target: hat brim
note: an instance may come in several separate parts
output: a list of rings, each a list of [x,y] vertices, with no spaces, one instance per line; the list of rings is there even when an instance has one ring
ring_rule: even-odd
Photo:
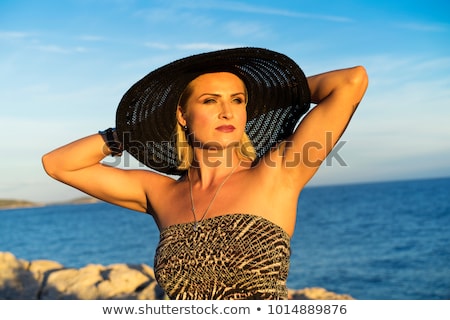
[[[228,49],[194,55],[167,64],[151,72],[132,86],[122,97],[116,112],[116,130],[125,150],[143,164],[157,171],[167,174],[183,174],[177,169],[178,163],[175,142],[176,112],[179,99],[185,88],[192,80],[202,74],[216,72],[230,72],[242,79],[247,89],[248,94],[246,131],[254,146],[258,157],[262,156],[275,144],[291,135],[302,115],[308,111],[310,106],[310,93],[306,77],[297,63],[285,55],[277,52],[261,48],[246,47],[242,48]]]

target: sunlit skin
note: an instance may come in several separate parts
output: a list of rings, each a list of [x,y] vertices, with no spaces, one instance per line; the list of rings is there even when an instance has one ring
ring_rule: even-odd
[[[193,146],[200,146],[204,148],[209,148],[214,147],[219,149],[229,147],[237,144],[243,135],[246,122],[246,90],[244,85],[240,78],[233,74],[224,72],[222,73],[216,73],[204,74],[193,80],[191,84],[194,88],[184,111],[182,106],[178,106],[177,116],[179,123],[183,126],[187,125],[188,129],[188,133],[195,142]]]
[[[224,185],[209,211],[207,218],[226,214],[243,213],[258,215],[271,221],[292,236],[296,222],[298,198],[303,188],[318,170],[322,162],[342,135],[364,94],[368,84],[367,74],[363,67],[358,66],[350,68],[331,71],[307,77],[312,101],[316,105],[303,119],[293,134],[275,148],[262,157],[256,166],[250,166],[248,162],[240,162],[233,147],[240,139],[244,131],[246,119],[245,89],[238,77],[225,73],[214,73],[201,76],[193,84],[193,93],[187,104],[186,110],[178,109],[177,118],[180,124],[188,126],[188,132],[194,135],[196,141],[201,142],[202,148],[195,147],[195,166],[190,170],[196,211],[203,213],[210,203],[217,188],[234,167],[234,172]],[[97,198],[126,208],[151,214],[160,229],[176,224],[194,221],[189,193],[189,184],[185,175],[177,180],[150,170],[125,170],[120,168],[106,166],[100,163],[109,153],[105,153],[104,142],[100,135],[93,134],[56,149],[43,156],[44,168],[50,176]]]

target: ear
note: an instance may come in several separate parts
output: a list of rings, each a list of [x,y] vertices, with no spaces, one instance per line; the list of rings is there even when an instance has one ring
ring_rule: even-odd
[[[176,115],[178,123],[183,127],[185,126],[187,122],[185,118],[185,114],[180,106],[177,107]]]

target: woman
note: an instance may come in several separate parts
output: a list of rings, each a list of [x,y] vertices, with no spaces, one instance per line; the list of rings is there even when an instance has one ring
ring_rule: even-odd
[[[86,137],[54,150],[43,157],[43,164],[49,175],[86,193],[110,203],[152,215],[161,233],[155,259],[155,275],[160,285],[171,299],[287,299],[286,281],[289,267],[290,241],[295,226],[298,200],[300,193],[341,136],[366,90],[368,81],[364,67],[356,67],[332,71],[306,78],[296,63],[280,53],[258,48],[235,48],[196,55],[175,61],[152,72],[138,82],[124,95],[117,110],[116,131],[111,129]],[[104,165],[99,162],[109,154],[120,155],[123,148],[153,170],[126,170]],[[303,114],[308,110],[310,101],[317,105],[296,126]],[[179,179],[173,179],[169,174],[180,174]]]

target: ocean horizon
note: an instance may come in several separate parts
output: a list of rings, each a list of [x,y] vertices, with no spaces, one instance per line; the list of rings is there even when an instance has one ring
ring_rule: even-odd
[[[321,287],[340,294],[348,294],[357,299],[383,300],[410,299],[433,300],[450,299],[450,218],[450,178],[427,179],[324,186],[313,186],[305,188],[299,199],[296,228],[291,243],[291,262],[288,284],[289,288]],[[151,216],[104,203],[99,202],[90,204],[58,204],[35,207],[0,210],[0,251],[10,252],[20,259],[31,260],[41,259],[58,261],[66,267],[79,268],[91,263],[106,265],[117,263],[137,264],[144,263],[152,267],[154,254],[159,238],[159,232]]]

